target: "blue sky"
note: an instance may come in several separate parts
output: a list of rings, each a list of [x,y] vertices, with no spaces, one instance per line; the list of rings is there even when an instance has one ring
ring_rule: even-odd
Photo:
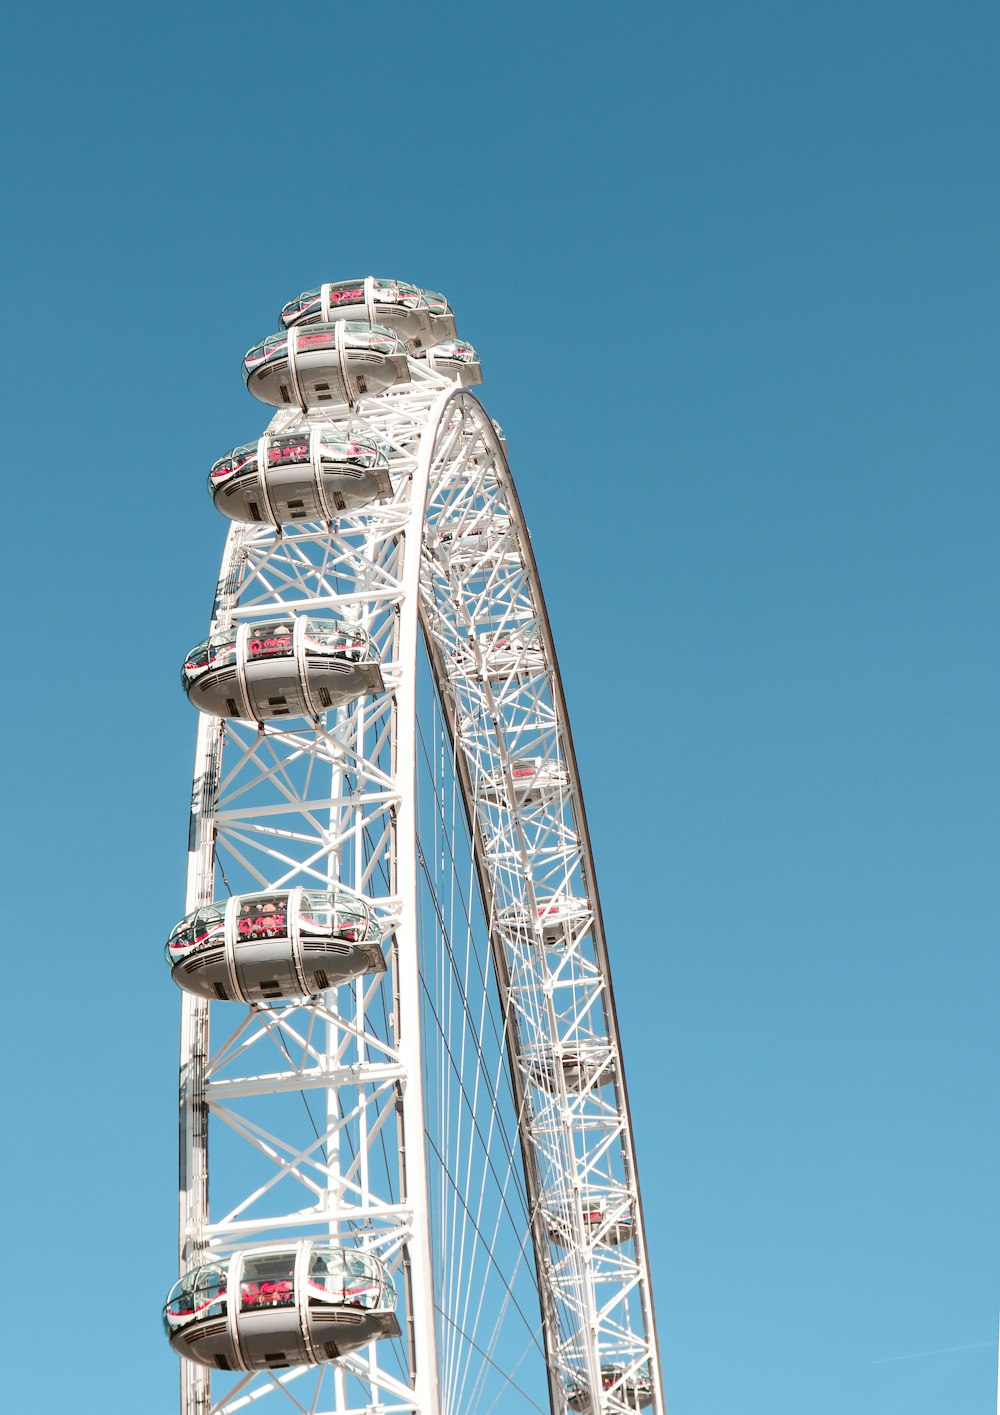
[[[996,445],[999,10],[970,0],[570,5],[121,4],[12,9],[4,74],[6,573],[18,633],[7,695],[7,890],[19,903],[19,987],[6,1009],[7,1229],[11,1409],[171,1412],[177,1365],[157,1326],[174,1263],[176,999],[160,958],[163,935],[180,913],[194,717],[177,687],[179,660],[204,631],[224,528],[202,490],[211,460],[264,425],[239,376],[242,352],[274,327],[281,302],[310,284],[372,271],[445,290],[484,361],[483,401],[505,428],[556,631],[596,844],[626,1046],[671,1415],[971,1415],[994,1408],[997,1306],[995,1059],[997,866]]]

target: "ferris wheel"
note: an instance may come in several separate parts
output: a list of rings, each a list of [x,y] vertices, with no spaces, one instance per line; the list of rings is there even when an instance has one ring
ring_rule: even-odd
[[[468,389],[480,382],[479,362],[442,295],[370,277],[307,290],[282,308],[281,329],[247,352],[243,373],[251,394],[277,409],[262,436],[234,447],[212,465],[208,490],[229,524],[208,634],[185,658],[181,682],[199,714],[191,804],[185,913],[166,939],[165,956],[181,993],[179,1278],[167,1296],[163,1324],[181,1360],[181,1415],[300,1411],[316,1415],[511,1415],[523,1411],[609,1415],[664,1409],[643,1222],[621,1050],[586,818],[550,627],[501,432]]]

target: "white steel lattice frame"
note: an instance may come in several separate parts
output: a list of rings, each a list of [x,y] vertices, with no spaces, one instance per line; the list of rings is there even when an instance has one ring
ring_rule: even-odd
[[[411,359],[411,384],[321,419],[376,438],[390,454],[392,496],[329,524],[231,527],[212,615],[212,631],[243,619],[330,612],[367,630],[378,649],[384,689],[316,721],[251,723],[199,718],[189,844],[187,912],[230,892],[345,883],[374,900],[386,925],[386,971],[301,1003],[241,1011],[182,995],[180,1270],[211,1254],[305,1237],[344,1236],[388,1262],[401,1289],[402,1358],[392,1370],[381,1341],[332,1363],[328,1386],[297,1398],[303,1370],[248,1373],[214,1401],[206,1369],[182,1362],[181,1415],[220,1415],[273,1399],[305,1412],[476,1412],[484,1378],[471,1379],[468,1347],[448,1350],[448,1334],[470,1321],[470,1296],[441,1298],[442,1274],[466,1239],[433,1234],[429,1216],[450,1206],[456,1229],[475,1228],[469,1248],[490,1246],[453,1173],[444,1175],[441,1201],[428,1204],[428,1173],[448,1170],[438,1148],[456,1141],[468,1100],[465,1053],[480,1051],[474,1090],[493,1090],[482,1172],[492,1170],[497,1090],[508,1087],[518,1133],[507,1138],[500,1201],[522,1194],[523,1229],[516,1266],[533,1265],[551,1410],[563,1413],[573,1385],[595,1413],[633,1410],[629,1377],[649,1374],[655,1415],[663,1409],[641,1205],[604,935],[576,766],[554,649],[526,529],[497,433],[475,398]],[[495,968],[503,1073],[484,1063],[481,1042],[451,1041],[436,1016],[437,1034],[462,1093],[456,1109],[425,1094],[429,963],[419,902],[428,872],[416,802],[418,641],[422,635],[437,688]],[[253,1157],[239,1167],[241,1182],[209,1215],[208,1130]],[[543,943],[538,910],[563,908],[568,921],[558,948]],[[541,763],[538,792],[523,791],[513,774],[523,762]],[[583,1198],[604,1200],[603,1230],[586,1227]],[[628,1241],[613,1246],[601,1238],[624,1213],[631,1218]],[[279,411],[268,429],[279,434],[302,416]],[[228,1022],[218,1042],[208,1024],[221,1007]],[[495,1370],[498,1347],[469,1340]],[[449,932],[437,901],[431,931]],[[485,1253],[508,1293],[513,1296],[497,1257]],[[440,810],[442,833],[459,833]]]

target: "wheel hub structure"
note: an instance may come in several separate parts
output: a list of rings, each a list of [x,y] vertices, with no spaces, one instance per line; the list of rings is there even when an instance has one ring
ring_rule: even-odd
[[[179,1276],[163,1307],[167,1336],[181,1356],[181,1415],[294,1411],[323,1415],[621,1412],[664,1408],[632,1133],[600,905],[566,707],[535,563],[500,432],[471,391],[480,366],[441,295],[371,277],[306,291],[283,308],[285,331],[251,350],[249,389],[278,407],[265,432],[214,463],[208,489],[230,523],[207,636],[184,660],[182,684],[199,713],[183,917],[166,940],[166,957],[181,992]]]

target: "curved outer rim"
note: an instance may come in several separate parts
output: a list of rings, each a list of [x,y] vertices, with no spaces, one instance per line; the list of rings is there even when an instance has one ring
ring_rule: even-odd
[[[573,796],[575,821],[580,839],[582,863],[593,916],[593,938],[605,987],[608,1031],[616,1061],[613,1083],[618,1105],[626,1121],[623,1133],[627,1178],[635,1192],[636,1216],[633,1236],[640,1261],[648,1276],[644,1217],[635,1161],[631,1115],[620,1042],[620,1035],[592,848],[571,727],[550,621],[524,515],[506,457],[488,414],[473,394],[458,389],[441,411],[441,422],[451,402],[474,404],[481,429],[503,473],[502,490],[529,580],[540,623],[547,671],[551,674],[553,699],[557,710]],[[473,839],[478,882],[487,918],[494,917],[490,907],[492,890],[482,834],[475,809],[475,793],[465,754],[458,751],[455,755],[470,834]],[[538,1273],[543,1273],[548,1238],[541,1209],[533,1149],[526,1125],[518,1126],[533,1215],[532,1234]],[[429,628],[427,607],[421,598],[420,615],[425,645],[432,665],[437,693],[453,743],[458,735],[452,697],[442,688],[448,683],[447,671]],[[654,1408],[663,1411],[658,1343],[650,1284],[642,1284],[644,1315],[652,1353],[650,1376],[654,1392]],[[558,1411],[565,1397],[557,1385],[554,1359],[554,1317],[546,1307],[547,1285],[541,1281],[539,1291],[545,1337],[552,1411]],[[495,925],[491,931],[491,948],[502,998],[506,1001],[510,985],[502,936]],[[518,1113],[524,1115],[524,1086],[508,1028],[507,1045]],[[440,420],[432,441],[437,441]]]

